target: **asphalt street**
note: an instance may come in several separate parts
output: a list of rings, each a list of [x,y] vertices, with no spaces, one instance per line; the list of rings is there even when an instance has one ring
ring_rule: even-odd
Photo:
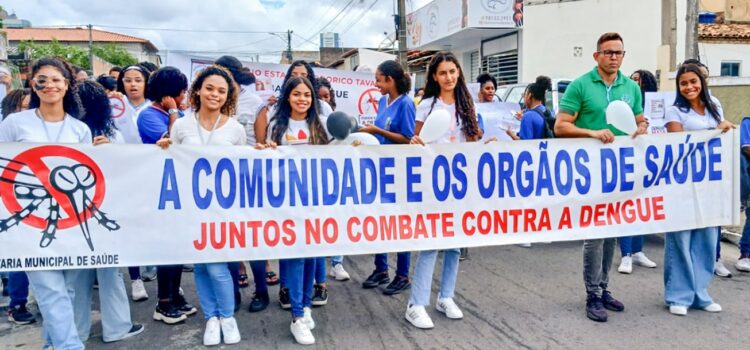
[[[378,290],[362,290],[361,283],[373,269],[372,256],[346,257],[345,264],[353,279],[347,282],[329,281],[330,298],[328,305],[314,309],[316,344],[309,349],[589,349],[598,348],[707,349],[740,348],[748,342],[750,273],[738,273],[730,266],[735,275],[732,279],[715,278],[710,289],[711,296],[725,308],[719,315],[692,309],[686,317],[670,315],[664,305],[662,277],[663,241],[660,236],[649,236],[644,252],[660,265],[654,269],[635,267],[631,276],[613,272],[610,290],[627,306],[623,313],[611,313],[608,323],[596,323],[587,319],[584,311],[585,297],[582,279],[582,244],[578,242],[536,244],[530,248],[504,246],[470,249],[470,259],[461,263],[456,298],[465,315],[463,320],[449,320],[430,306],[428,310],[436,327],[427,331],[414,328],[403,318],[409,293],[386,297]],[[151,320],[156,292],[156,281],[145,284],[151,297],[149,301],[132,304],[132,319],[147,326],[141,335],[118,343],[104,344],[101,340],[101,324],[96,320],[87,349],[201,349],[204,323],[200,312],[183,324],[170,326]],[[236,314],[243,341],[239,344],[220,348],[235,349],[300,349],[289,332],[290,313],[279,309],[277,301],[278,286],[270,288],[272,303],[264,312],[251,314],[245,311],[253,291],[252,286],[243,290],[243,308]],[[28,326],[12,326],[7,322],[0,322],[0,349],[37,349],[41,347],[41,323]],[[183,286],[189,301],[198,304],[192,273],[184,273]],[[723,257],[728,266],[734,264],[739,254],[736,246],[723,242]],[[436,268],[433,292],[437,289],[440,268]],[[395,254],[391,254],[389,262],[394,269]],[[618,252],[613,270],[619,261]]]

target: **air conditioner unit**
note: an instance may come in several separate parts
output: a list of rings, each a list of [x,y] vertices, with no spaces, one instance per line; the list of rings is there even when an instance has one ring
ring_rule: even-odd
[[[728,23],[750,23],[750,1],[746,0],[726,0],[725,17],[725,21]]]

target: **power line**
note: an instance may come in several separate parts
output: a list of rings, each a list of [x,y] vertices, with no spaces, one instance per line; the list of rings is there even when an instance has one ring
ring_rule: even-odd
[[[350,0],[345,6],[345,7],[338,12],[335,17],[334,17],[327,23],[318,31],[314,34],[307,38],[307,40],[310,40],[319,34],[335,20],[354,2],[354,0]]]
[[[216,30],[196,29],[174,28],[160,28],[140,27],[118,26],[107,25],[93,24],[97,27],[117,29],[142,30],[160,31],[183,32],[217,33],[247,34],[257,34],[278,33],[282,34],[286,32],[261,31],[254,31],[232,30]]]
[[[342,36],[350,30],[356,24],[364,17],[364,15],[368,13],[378,2],[378,0],[374,0],[368,8],[360,14],[360,16],[350,23],[348,27],[343,31],[342,31],[340,35]]]

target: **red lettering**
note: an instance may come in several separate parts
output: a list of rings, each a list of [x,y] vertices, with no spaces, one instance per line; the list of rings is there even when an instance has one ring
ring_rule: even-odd
[[[236,245],[239,245],[239,247],[244,248],[246,247],[246,237],[245,226],[241,224],[238,228],[238,223],[230,222],[229,227],[230,235],[229,233],[230,248],[235,248]]]
[[[329,218],[325,220],[323,226],[324,236],[324,240],[329,244],[336,243],[338,236],[338,226],[334,218]]]
[[[663,198],[662,196],[658,196],[660,197],[656,197],[652,198],[652,202],[654,211],[654,220],[659,220],[657,221],[665,220],[666,217],[664,213]]]
[[[200,251],[205,249],[207,244],[207,232],[206,228],[207,224],[204,222],[205,223],[201,223],[201,235],[200,240],[194,240],[193,243],[195,248]]]
[[[473,212],[469,211],[466,212],[465,212],[462,218],[462,227],[463,231],[467,236],[471,236],[475,233],[476,229],[472,226],[470,228],[466,221],[472,220],[476,217],[475,216]]]
[[[283,243],[288,246],[294,245],[296,241],[296,235],[294,229],[294,221],[289,219],[283,221],[282,226],[283,232],[285,236],[282,239]],[[278,224],[277,226],[276,225],[278,231]]]
[[[442,217],[442,221],[443,237],[451,237],[455,236],[455,233],[453,229],[453,213],[443,213]]]
[[[412,238],[413,233],[411,225],[411,216],[407,215],[399,215],[399,239],[404,240]]]
[[[601,226],[606,225],[606,223],[602,217],[605,215],[606,205],[604,204],[597,204],[595,205],[594,214],[594,225],[597,226]]]
[[[557,228],[559,230],[564,228],[572,228],[571,220],[570,209],[569,207],[564,207],[562,212],[560,221]]]
[[[359,226],[360,224],[360,220],[356,217],[352,217],[348,220],[347,225],[347,232],[349,239],[351,242],[355,243],[359,242],[362,235],[358,230],[356,233],[352,227],[356,225]]]

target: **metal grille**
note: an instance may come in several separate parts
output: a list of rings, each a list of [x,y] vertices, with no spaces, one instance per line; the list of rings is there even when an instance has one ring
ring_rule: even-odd
[[[518,83],[518,50],[512,50],[484,57],[482,61],[482,71],[488,73],[497,79],[499,85],[514,84]]]
[[[479,56],[479,52],[475,51],[470,54],[470,76],[468,80],[470,82],[474,82],[479,74],[480,70]]]

